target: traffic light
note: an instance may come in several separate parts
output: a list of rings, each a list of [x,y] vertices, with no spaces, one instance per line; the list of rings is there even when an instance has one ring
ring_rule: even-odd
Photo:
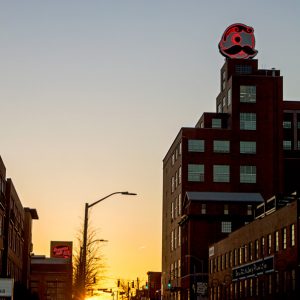
[[[120,287],[120,279],[118,279],[117,284],[118,287]]]
[[[145,284],[146,289],[148,289],[148,282],[146,282],[146,286]]]
[[[171,281],[169,279],[168,283],[167,287],[168,285],[168,289],[171,289]]]

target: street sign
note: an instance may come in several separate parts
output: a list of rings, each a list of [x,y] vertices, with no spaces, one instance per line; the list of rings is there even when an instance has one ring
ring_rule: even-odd
[[[207,283],[205,282],[197,282],[197,294],[204,295],[206,294],[207,290]]]
[[[12,297],[13,295],[14,280],[11,278],[0,278],[0,297]]]

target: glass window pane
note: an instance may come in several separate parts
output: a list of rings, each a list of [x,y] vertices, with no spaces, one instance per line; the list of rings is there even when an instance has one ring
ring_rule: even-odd
[[[188,151],[191,152],[204,152],[204,144],[205,146],[204,140],[194,140],[190,139],[192,140],[188,140]]]
[[[222,124],[221,119],[219,119],[213,118],[212,121],[212,128],[222,128]]]
[[[204,165],[202,164],[189,164],[188,167],[188,181],[199,182],[203,182],[204,180]]]
[[[249,154],[255,154],[256,152],[256,142],[254,141],[240,141],[240,153]]]
[[[213,142],[214,152],[229,153],[230,151],[230,142],[228,141],[218,141],[216,140]]]
[[[256,101],[256,86],[252,86],[242,85],[240,87],[240,102],[255,103]]]
[[[240,113],[240,129],[243,130],[256,130],[256,113]]]
[[[256,166],[240,166],[240,182],[243,183],[256,183]]]
[[[214,182],[229,182],[230,180],[230,167],[227,165],[214,165],[213,168],[213,174]]]

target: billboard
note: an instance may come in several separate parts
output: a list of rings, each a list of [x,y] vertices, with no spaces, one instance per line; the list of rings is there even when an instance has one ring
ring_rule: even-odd
[[[50,257],[53,258],[72,258],[72,242],[70,241],[51,241],[50,250]]]

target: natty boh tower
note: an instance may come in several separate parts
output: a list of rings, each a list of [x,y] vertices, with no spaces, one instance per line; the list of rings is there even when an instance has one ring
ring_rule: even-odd
[[[256,55],[254,29],[243,24],[233,24],[226,29],[219,44],[219,50],[226,60],[220,71],[220,92],[216,99],[216,113],[203,113],[194,128],[181,128],[163,160],[163,197],[162,240],[162,298],[167,299],[203,299],[207,298],[208,245],[225,237],[231,232],[253,219],[254,206],[274,195],[287,194],[300,189],[300,182],[295,175],[300,166],[300,101],[283,101],[283,79],[278,69],[259,69],[257,60],[252,58]]]

